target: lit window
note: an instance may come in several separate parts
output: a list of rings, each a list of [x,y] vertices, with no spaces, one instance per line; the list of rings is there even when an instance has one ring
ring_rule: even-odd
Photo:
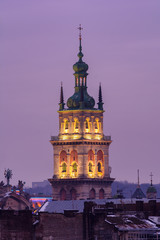
[[[90,173],[93,172],[93,166],[91,162],[89,164],[89,171]]]
[[[102,167],[100,162],[98,162],[98,172],[101,173],[102,171]]]
[[[69,126],[68,121],[67,119],[65,122],[65,128],[67,131],[68,128],[68,124]]]
[[[62,166],[62,173],[66,173],[67,169],[67,167],[66,163],[63,163]]]
[[[78,129],[79,125],[77,119],[75,122],[75,129]]]
[[[77,163],[73,163],[72,167],[72,171],[75,172],[77,172]]]

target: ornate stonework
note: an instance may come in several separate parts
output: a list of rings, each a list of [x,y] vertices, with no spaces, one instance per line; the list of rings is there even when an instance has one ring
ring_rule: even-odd
[[[80,36],[80,40],[79,55],[78,53],[79,61],[72,67],[75,71],[75,93],[68,99],[67,104],[68,108],[64,109],[63,88],[61,85],[60,107],[58,112],[59,114],[59,135],[55,137],[53,135],[50,141],[53,147],[54,153],[54,173],[53,178],[49,179],[50,182],[53,188],[53,199],[56,200],[84,199],[103,198],[111,198],[111,185],[114,180],[115,179],[110,177],[111,168],[109,166],[109,146],[112,142],[110,136],[104,136],[103,131],[103,107],[101,85],[99,88],[99,95],[98,108],[94,108],[95,102],[94,98],[89,96],[87,92],[87,75],[88,65],[82,61],[83,53],[82,55],[81,38]]]

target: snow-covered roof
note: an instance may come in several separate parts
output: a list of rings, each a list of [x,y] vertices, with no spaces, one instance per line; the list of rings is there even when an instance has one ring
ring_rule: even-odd
[[[111,215],[113,216],[108,215],[105,220],[106,222],[106,223],[114,225],[119,231],[135,231],[139,230],[144,231],[154,231],[159,229],[155,224],[148,220],[142,219],[140,219],[133,215]]]
[[[41,207],[37,212],[41,212],[58,213],[64,213],[64,210],[76,210],[81,213],[82,211],[83,213],[84,206],[84,202],[88,202],[91,201],[97,204],[98,205],[104,205],[107,203],[120,204],[131,204],[136,203],[137,199],[91,199],[89,200],[76,200],[54,201],[50,200],[44,203]],[[143,201],[144,203],[150,201],[147,199],[143,199]],[[155,200],[158,202],[160,202],[160,199]]]

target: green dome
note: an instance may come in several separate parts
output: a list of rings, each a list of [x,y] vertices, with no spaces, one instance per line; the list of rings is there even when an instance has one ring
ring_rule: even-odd
[[[95,101],[93,97],[89,96],[89,95],[84,87],[83,92],[83,107],[81,107],[82,98],[81,93],[81,91],[75,92],[67,101],[67,105],[69,109],[77,109],[81,108],[88,109],[93,109],[95,104]]]
[[[148,193],[157,193],[157,189],[156,191],[155,186],[154,188],[152,184],[151,186],[148,187],[147,192]]]
[[[75,72],[76,73],[86,73],[86,72],[88,69],[88,65],[80,59],[80,60],[73,65],[73,69]]]

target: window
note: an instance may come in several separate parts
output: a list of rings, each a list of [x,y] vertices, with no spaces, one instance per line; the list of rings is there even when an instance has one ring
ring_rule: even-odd
[[[99,199],[104,199],[104,190],[101,188],[99,191]]]
[[[60,200],[66,200],[66,191],[63,189],[61,189],[60,194]]]
[[[65,130],[67,130],[69,126],[68,120],[66,120],[65,123]]]
[[[92,188],[89,193],[89,198],[91,199],[95,199],[95,190]]]
[[[77,118],[74,120],[74,132],[78,132],[79,130],[79,122]]]
[[[87,119],[85,122],[85,128],[88,129],[89,129],[89,124]]]
[[[72,166],[72,170],[73,172],[77,172],[77,163],[75,161]]]
[[[62,150],[60,153],[60,164],[63,162],[67,162],[67,155],[66,151]]]
[[[79,126],[78,121],[77,119],[75,122],[75,129],[78,129]]]
[[[100,162],[98,162],[98,173],[101,173],[102,171],[102,167]]]
[[[66,163],[63,163],[62,166],[62,173],[66,173],[67,171],[67,167]]]
[[[93,166],[91,162],[89,162],[89,172],[92,173],[93,171]]]
[[[89,150],[88,155],[88,161],[94,161],[94,154],[93,150]]]
[[[75,189],[73,187],[70,192],[71,200],[76,200],[76,196],[77,194]]]

